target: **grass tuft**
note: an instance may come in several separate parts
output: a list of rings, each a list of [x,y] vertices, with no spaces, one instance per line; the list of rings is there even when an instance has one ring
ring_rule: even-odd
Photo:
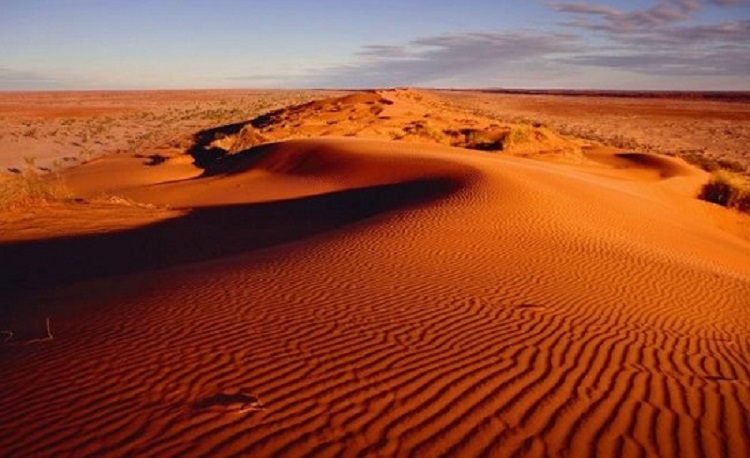
[[[55,173],[43,174],[39,173],[32,158],[26,160],[25,170],[13,169],[13,172],[0,172],[0,210],[23,210],[48,203],[62,201],[72,198],[72,194],[63,183],[59,175]]]
[[[730,208],[734,208],[742,212],[750,213],[750,184],[742,177],[728,170],[717,170],[712,175],[708,183],[704,185],[699,195],[700,199]]]

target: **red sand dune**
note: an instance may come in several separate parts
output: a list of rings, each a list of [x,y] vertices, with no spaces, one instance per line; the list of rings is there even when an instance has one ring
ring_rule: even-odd
[[[52,341],[1,345],[0,449],[4,456],[110,455],[115,456],[404,456],[750,456],[750,242],[717,228],[709,218],[710,206],[691,197],[705,176],[676,160],[645,155],[610,157],[608,161],[573,166],[426,144],[350,139],[312,139],[279,143],[231,156],[222,168],[176,180],[168,160],[161,170],[170,180],[130,178],[108,184],[123,196],[182,209],[131,228],[0,244],[0,269],[11,274],[0,283],[13,301],[15,323],[51,316]],[[93,193],[108,183],[94,180],[84,167],[70,172],[70,185]]]

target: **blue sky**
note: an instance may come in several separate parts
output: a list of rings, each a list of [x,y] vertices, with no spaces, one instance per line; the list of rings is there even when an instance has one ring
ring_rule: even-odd
[[[274,87],[376,87],[399,86],[554,88],[750,90],[750,0],[648,0],[616,1],[390,0],[286,0],[266,1],[213,0],[0,0],[0,90]]]

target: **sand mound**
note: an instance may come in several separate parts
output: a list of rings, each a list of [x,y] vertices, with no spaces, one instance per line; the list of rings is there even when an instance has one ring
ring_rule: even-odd
[[[700,213],[674,204],[701,206],[671,180],[633,181],[603,177],[575,167],[419,144],[342,140],[306,140],[266,146],[221,163],[225,169],[180,182],[131,186],[124,191],[159,200],[171,196],[177,205],[205,205],[179,217],[128,231],[0,246],[3,291],[15,290],[14,315],[41,324],[49,317],[54,338],[40,343],[4,343],[0,360],[3,419],[0,447],[4,456],[98,455],[135,456],[213,455],[510,456],[749,456],[748,412],[750,408],[750,244],[708,225]],[[61,287],[29,293],[19,289],[56,284]]]
[[[441,160],[431,161],[395,153],[386,146],[364,143],[366,151],[353,153],[352,142],[290,141],[239,154],[209,170],[202,179],[168,181],[161,185],[134,186],[132,181],[121,181],[118,195],[163,205],[168,198],[170,206],[182,208],[182,213],[167,213],[167,218],[135,229],[101,232],[80,236],[23,241],[0,245],[0,257],[7,273],[0,280],[0,291],[11,292],[79,281],[84,279],[198,261],[267,247],[307,237],[393,209],[405,207],[443,196],[460,187],[471,176],[470,170]],[[113,184],[89,179],[92,173],[101,172],[107,161],[101,161],[93,165],[94,172],[69,171],[68,177],[74,189],[85,188],[80,182],[109,189]],[[262,188],[280,187],[284,196]],[[253,221],[253,227],[247,228],[243,221]],[[121,163],[108,163],[121,170]],[[151,210],[164,217],[164,211]],[[119,209],[110,209],[115,216]],[[96,213],[99,218],[108,214]]]
[[[264,142],[300,138],[329,137],[354,137],[393,140],[415,143],[435,144],[539,158],[577,162],[584,162],[579,145],[540,125],[500,123],[496,120],[450,109],[438,98],[428,93],[407,89],[367,92],[317,101],[268,113],[248,122],[206,130],[197,135],[193,155],[199,158],[198,163],[202,165]]]
[[[630,162],[636,166],[656,170],[662,178],[669,178],[677,176],[687,176],[694,173],[692,169],[683,162],[670,158],[653,154],[639,153],[617,153],[616,157]]]

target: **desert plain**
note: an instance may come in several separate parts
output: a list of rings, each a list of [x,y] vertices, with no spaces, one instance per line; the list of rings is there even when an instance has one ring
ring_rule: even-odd
[[[593,456],[750,457],[750,216],[696,198],[711,175],[702,168],[730,168],[742,176],[750,166],[750,101],[704,97],[592,94],[540,94],[394,89],[371,91],[196,91],[0,93],[0,165],[4,184],[30,181],[50,194],[7,204],[0,214],[0,456]]]

